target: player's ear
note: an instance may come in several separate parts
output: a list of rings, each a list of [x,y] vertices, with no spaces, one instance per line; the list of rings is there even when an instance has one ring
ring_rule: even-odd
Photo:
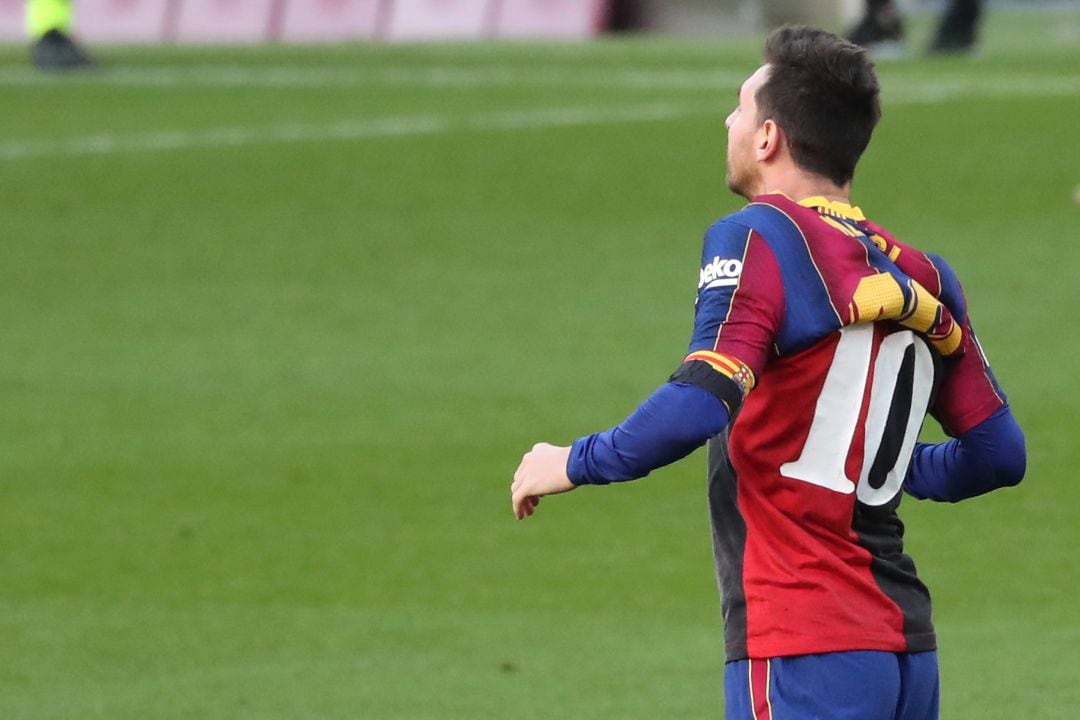
[[[782,147],[783,139],[780,127],[772,119],[765,119],[755,134],[755,152],[757,161],[768,161],[774,159]]]

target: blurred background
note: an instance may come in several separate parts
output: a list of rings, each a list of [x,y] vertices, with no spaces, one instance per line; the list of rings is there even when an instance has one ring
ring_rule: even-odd
[[[758,66],[765,31],[781,19],[811,20],[848,34],[862,27],[883,81],[884,118],[856,175],[853,201],[903,240],[947,257],[963,279],[979,335],[1028,437],[1029,475],[1021,487],[953,506],[904,501],[909,548],[935,598],[947,719],[1075,718],[1080,702],[1080,503],[1074,278],[1080,255],[1080,3],[990,2],[937,45],[953,3],[563,1],[555,0],[82,0],[41,5],[2,0],[0,13],[0,379],[0,717],[5,720],[167,718],[722,718],[722,626],[712,571],[703,452],[638,482],[546,499],[532,520],[513,521],[507,489],[520,456],[540,439],[560,443],[619,422],[680,363],[689,339],[703,231],[742,203],[724,189],[725,121],[742,80]]]
[[[383,41],[514,38],[583,39],[614,31],[627,31],[699,35],[723,31],[744,32],[785,23],[807,23],[838,30],[853,29],[858,21],[887,7],[889,14],[903,16],[910,13],[953,12],[957,25],[976,24],[985,5],[1024,9],[1075,9],[1076,0],[779,0],[0,0],[0,41],[16,41],[28,35],[32,41],[49,29],[60,29],[89,43],[221,43]],[[881,19],[889,27],[896,24],[891,17]]]

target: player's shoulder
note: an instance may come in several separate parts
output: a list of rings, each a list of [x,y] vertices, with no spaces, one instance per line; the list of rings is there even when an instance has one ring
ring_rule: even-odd
[[[929,289],[951,312],[958,321],[964,322],[967,314],[967,304],[958,275],[950,263],[940,254],[924,251],[910,244],[899,240],[891,233],[875,223],[868,221],[864,224],[880,241],[884,251],[900,270],[916,280]]]
[[[739,213],[734,213],[717,220],[708,227],[704,234],[703,245],[705,253],[743,253],[753,234],[752,228],[733,219]]]
[[[956,319],[961,323],[966,322],[967,314],[967,302],[958,275],[949,263],[940,255],[932,253],[925,253],[925,257],[934,267],[939,277],[940,288],[938,296],[942,303],[950,309]]]
[[[744,207],[721,220],[741,227],[758,230],[763,224],[768,224],[780,221],[785,221],[789,224],[797,224],[801,213],[807,210],[783,194],[775,193],[755,197]]]
[[[771,244],[793,235],[798,236],[799,213],[806,210],[784,196],[776,194],[756,197],[744,207],[714,222],[708,229],[705,236],[706,243],[732,241],[744,243],[756,234]]]

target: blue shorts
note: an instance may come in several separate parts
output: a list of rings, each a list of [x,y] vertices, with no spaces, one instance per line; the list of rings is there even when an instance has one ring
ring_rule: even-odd
[[[725,669],[726,720],[876,720],[937,720],[939,713],[939,681],[937,655],[934,651],[909,654],[871,651],[854,651],[823,654],[728,662]]]

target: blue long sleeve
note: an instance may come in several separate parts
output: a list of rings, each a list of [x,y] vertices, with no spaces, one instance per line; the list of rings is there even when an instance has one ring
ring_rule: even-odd
[[[573,443],[567,467],[568,478],[575,484],[605,484],[643,477],[653,470],[682,458],[723,430],[729,420],[729,413],[724,403],[713,394],[698,386],[680,382],[669,382],[659,388],[621,424],[609,430],[580,438]]]
[[[938,444],[917,444],[909,471],[904,484],[904,490],[915,498],[955,502],[990,492],[998,488],[1017,485],[1023,478],[1026,468],[1026,452],[1024,435],[1008,405],[1004,405],[987,419],[957,438]]]

